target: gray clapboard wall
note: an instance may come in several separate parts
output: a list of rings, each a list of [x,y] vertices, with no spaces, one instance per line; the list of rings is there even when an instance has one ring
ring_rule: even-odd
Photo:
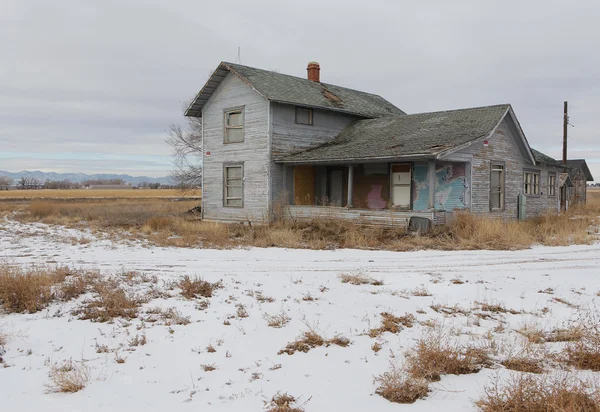
[[[229,73],[203,108],[204,147],[203,154],[203,210],[204,218],[208,220],[242,220],[260,221],[268,215],[269,179],[269,102],[236,76]],[[244,163],[243,195],[244,199],[243,207],[227,207],[223,205],[223,166],[227,163]],[[240,106],[244,106],[244,142],[224,144],[224,110]],[[205,155],[210,151],[210,156]]]
[[[527,196],[527,217],[531,217],[549,210],[557,212],[559,210],[558,187],[555,188],[556,196],[548,196],[548,172],[556,169],[547,167],[535,166],[526,156],[526,150],[520,139],[517,128],[511,117],[507,115],[502,121],[495,132],[488,140],[488,146],[484,145],[482,138],[467,148],[460,151],[460,154],[472,155],[471,172],[472,176],[471,189],[472,202],[471,209],[474,213],[487,214],[508,218],[517,218],[518,195],[524,192],[523,177],[524,169],[536,170],[541,172],[540,181],[540,196]],[[490,212],[490,186],[491,166],[492,162],[500,162],[505,164],[505,206],[504,211]]]
[[[277,103],[271,103],[271,150],[273,159],[277,160],[289,154],[329,142],[349,124],[360,117],[342,113],[313,109],[313,125],[295,124],[295,106]],[[282,200],[284,187],[283,165],[271,163],[271,198],[274,203]],[[292,168],[288,168],[288,174],[293,172]]]

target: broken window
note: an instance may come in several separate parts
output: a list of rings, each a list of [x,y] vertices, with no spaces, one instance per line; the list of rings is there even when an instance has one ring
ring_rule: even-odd
[[[504,209],[505,189],[505,175],[504,177],[505,170],[503,164],[491,164],[490,189],[490,210],[492,211],[496,210],[496,211]]]
[[[527,195],[539,195],[540,173],[539,171],[524,171],[524,193]]]
[[[244,141],[244,133],[243,129],[244,119],[244,113],[243,109],[236,109],[224,112],[225,120],[224,143],[235,143]]]
[[[236,206],[240,207],[243,206],[243,165],[226,165],[224,168],[224,206]]]
[[[312,125],[313,123],[313,110],[308,108],[296,107],[295,112],[295,122],[298,124],[308,125]]]
[[[555,196],[556,186],[556,174],[554,173],[549,173],[548,176],[548,196]]]

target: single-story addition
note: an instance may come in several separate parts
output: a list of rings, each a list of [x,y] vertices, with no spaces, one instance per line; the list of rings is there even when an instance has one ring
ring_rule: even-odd
[[[585,204],[587,199],[587,181],[595,181],[586,162],[584,159],[573,159],[571,160],[567,160],[568,173],[573,183],[573,187],[568,198],[570,205]]]
[[[561,177],[562,169],[542,154],[531,149],[510,104],[418,114],[407,114],[380,96],[320,82],[319,63],[309,62],[307,79],[235,64],[222,62],[217,68],[185,112],[187,116],[201,117],[203,129],[203,182],[202,217],[207,220],[222,221],[265,222],[274,218],[299,219],[326,217],[354,219],[373,224],[406,225],[410,217],[425,217],[436,223],[445,223],[455,210],[464,210],[506,218],[530,217],[548,210],[558,211],[560,207],[560,184],[568,185],[569,180]]]

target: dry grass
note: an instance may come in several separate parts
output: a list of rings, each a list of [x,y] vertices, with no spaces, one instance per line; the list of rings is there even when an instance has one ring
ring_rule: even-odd
[[[317,218],[301,222],[279,221],[266,225],[223,224],[199,221],[197,213],[185,213],[199,204],[197,200],[184,200],[176,202],[161,198],[142,198],[137,199],[91,199],[39,200],[30,204],[14,202],[14,209],[22,210],[13,217],[23,221],[34,221],[78,227],[85,225],[97,230],[108,232],[119,230],[119,236],[134,239],[142,238],[162,246],[228,248],[242,246],[302,248],[315,249],[346,248],[395,250],[399,251],[429,249],[455,250],[488,249],[510,250],[529,247],[534,244],[565,245],[576,243],[589,243],[592,238],[587,231],[597,215],[593,215],[590,208],[585,209],[579,208],[562,215],[550,214],[523,222],[507,221],[458,212],[450,225],[436,228],[430,233],[414,237],[401,228],[365,227],[346,220]],[[9,206],[3,205],[2,210],[10,210]]]
[[[398,317],[386,312],[380,314],[382,318],[382,323],[380,327],[369,330],[369,336],[374,338],[380,335],[385,332],[395,333],[399,333],[404,327],[411,328],[414,324],[416,320],[415,316],[408,313],[403,316]]]
[[[208,298],[212,297],[213,293],[216,289],[222,288],[222,284],[220,281],[215,283],[211,283],[204,280],[200,278],[191,278],[186,275],[179,281],[177,285],[181,290],[181,295],[188,299],[192,299],[202,297]]]
[[[568,341],[561,354],[564,361],[569,365],[579,369],[591,370],[595,372],[600,371],[600,326],[598,316],[594,313],[590,313],[587,319],[583,320],[581,326],[577,330],[579,334],[579,339],[573,339]]]
[[[296,405],[298,401],[295,397],[286,393],[281,394],[279,393],[272,397],[271,401],[265,404],[265,412],[304,412],[303,407]]]
[[[204,364],[200,366],[202,367],[204,371],[208,372],[213,371],[214,371],[218,368],[214,365],[216,364]]]
[[[188,197],[197,197],[201,196],[201,190],[187,191],[183,192],[177,189],[142,190],[134,189],[77,189],[63,190],[45,189],[43,190],[18,190],[0,191],[0,200],[17,199],[75,199],[98,198],[166,198],[173,197],[177,198]]]
[[[517,331],[522,335],[525,336],[530,343],[539,344],[549,342],[572,342],[581,340],[586,332],[580,324],[572,323],[566,328],[555,329],[550,331],[546,331],[534,325],[526,325]]]
[[[262,316],[266,320],[269,327],[277,328],[281,328],[287,324],[291,319],[283,309],[282,309],[280,313],[272,315],[266,314],[266,313]]]
[[[67,267],[35,267],[24,269],[0,263],[0,306],[8,313],[14,312],[21,313],[34,313],[45,308],[56,299],[68,300],[76,297],[83,293],[87,284],[87,279],[91,278],[91,272],[76,273]]]
[[[326,339],[320,335],[313,329],[309,329],[301,334],[296,340],[287,344],[286,347],[278,352],[279,355],[284,354],[292,355],[297,352],[307,353],[311,349],[322,346],[329,346],[333,344],[344,347],[348,346],[350,344],[350,340],[340,335],[336,335],[333,339]]]
[[[475,403],[483,412],[506,412],[510,411],[545,412],[600,412],[600,394],[593,382],[588,382],[565,375],[559,376],[539,376],[527,374],[515,374],[505,382],[497,382],[485,388],[485,395]]]
[[[426,397],[429,391],[429,382],[422,378],[415,378],[409,375],[406,370],[398,367],[392,364],[389,371],[375,377],[374,381],[378,386],[375,393],[392,402],[407,404],[413,403],[417,400]]]
[[[362,273],[358,273],[354,274],[340,274],[339,277],[342,283],[348,283],[354,285],[370,285],[379,286],[384,284],[381,280],[377,280],[373,278]]]
[[[415,348],[407,353],[407,371],[414,378],[421,378],[430,381],[439,381],[444,374],[452,374],[457,375],[477,373],[484,367],[492,365],[487,350],[466,344],[452,341],[442,333],[436,333],[425,337],[419,340]]]
[[[95,298],[84,302],[80,307],[73,311],[73,315],[78,315],[82,319],[91,320],[97,322],[106,322],[118,317],[126,319],[132,319],[138,317],[138,310],[143,301],[142,299],[128,292],[122,288],[118,279],[110,278],[95,283],[92,288]]]
[[[506,308],[503,304],[499,303],[494,303],[496,304],[485,302],[475,302],[475,308],[485,312],[500,313],[505,314],[507,313],[516,315],[522,312],[512,309]]]
[[[508,369],[517,371],[521,372],[525,372],[539,374],[544,372],[544,369],[541,364],[541,359],[538,359],[522,355],[519,356],[509,357],[510,358],[500,363]]]
[[[49,375],[51,384],[49,386],[52,391],[57,392],[73,393],[82,390],[88,383],[91,377],[90,369],[83,361],[77,362],[70,360],[64,362],[60,365],[56,364],[51,365]]]

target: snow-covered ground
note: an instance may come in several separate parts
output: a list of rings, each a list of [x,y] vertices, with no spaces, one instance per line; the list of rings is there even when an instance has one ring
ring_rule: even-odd
[[[397,334],[385,333],[379,338],[370,338],[365,332],[379,325],[381,311],[401,315],[412,312],[420,322],[433,319],[458,334],[471,332],[476,337],[492,333],[497,340],[519,340],[514,330],[532,322],[549,329],[577,315],[575,308],[553,300],[558,297],[584,309],[593,308],[600,286],[600,245],[561,247],[537,247],[523,251],[410,252],[406,253],[352,250],[319,251],[275,249],[247,249],[219,250],[151,247],[130,242],[117,244],[79,231],[7,221],[0,223],[0,259],[12,265],[57,264],[106,272],[135,271],[157,276],[159,287],[184,275],[199,276],[211,282],[222,280],[224,286],[211,299],[207,309],[198,309],[197,302],[177,296],[156,299],[144,305],[142,311],[157,307],[173,307],[192,320],[188,325],[167,325],[135,319],[131,322],[95,323],[78,319],[69,312],[78,302],[56,303],[40,313],[0,315],[0,326],[11,333],[4,358],[8,368],[0,368],[0,411],[234,411],[261,411],[268,400],[279,391],[299,397],[306,411],[477,410],[472,402],[480,396],[485,385],[506,371],[501,367],[471,375],[441,377],[428,397],[411,405],[393,404],[375,394],[374,376],[387,370],[390,362],[400,362],[405,351],[429,329],[426,325],[416,325]],[[91,380],[84,390],[71,394],[49,392],[49,364],[69,359],[84,361],[91,371]],[[349,347],[333,346],[316,348],[307,353],[277,355],[279,350],[311,326],[328,338],[340,333],[353,341]],[[498,303],[525,314],[494,314],[495,319],[479,320],[473,316],[445,317],[430,308],[433,303],[472,309],[476,302]],[[382,286],[341,284],[338,274],[359,272],[383,281]],[[276,314],[284,310],[292,320],[281,329],[269,328],[263,314]],[[139,334],[146,334],[148,344],[131,348],[128,343]],[[97,353],[98,344],[117,351],[126,363],[117,363],[115,352]],[[244,305],[249,315],[245,318],[235,317],[238,304]],[[412,296],[415,289],[426,290],[433,296]],[[259,302],[256,297],[257,290],[274,302]],[[370,347],[377,341],[384,346],[377,354]],[[505,331],[489,332],[505,320]],[[201,365],[214,364],[216,371],[205,371]],[[537,293],[551,287],[555,294]],[[211,344],[217,351],[210,354],[206,349]],[[72,240],[85,238],[92,241],[79,243]]]

